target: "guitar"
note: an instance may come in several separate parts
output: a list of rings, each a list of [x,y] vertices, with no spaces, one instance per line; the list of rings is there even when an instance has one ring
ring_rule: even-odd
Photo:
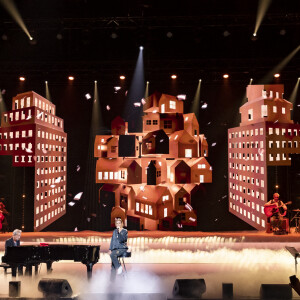
[[[278,213],[282,216],[285,216],[287,211],[282,209],[282,207],[279,207],[275,204],[274,204],[264,207],[264,212],[267,217],[271,217],[275,214]],[[289,205],[293,202],[290,201],[286,203],[283,204],[287,205]]]

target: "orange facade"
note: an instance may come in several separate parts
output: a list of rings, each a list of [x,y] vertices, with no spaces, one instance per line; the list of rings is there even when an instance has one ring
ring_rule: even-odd
[[[162,229],[171,229],[175,226],[196,226],[197,222],[196,214],[191,205],[191,192],[198,184],[212,182],[212,171],[208,161],[203,157],[208,155],[208,147],[205,137],[199,133],[199,125],[194,113],[183,114],[183,101],[166,94],[155,93],[144,100],[143,133],[127,133],[127,123],[118,116],[112,122],[112,135],[100,135],[95,137],[94,154],[98,158],[96,166],[96,183],[106,184],[100,188],[99,197],[100,206],[106,200],[101,198],[101,191],[113,192],[114,197],[111,214],[111,224],[115,217],[121,217],[126,223],[129,219],[135,221],[139,228],[151,230]]]
[[[268,195],[268,166],[291,166],[291,161],[290,154],[299,154],[300,150],[299,146],[300,140],[300,125],[294,123],[291,119],[292,104],[282,98],[284,89],[283,85],[248,85],[247,90],[248,102],[240,108],[241,118],[241,123],[239,127],[233,128],[228,130],[228,161],[229,183],[229,211],[257,229],[262,230],[266,230],[266,217],[263,210],[264,205],[272,195]]]
[[[13,99],[11,111],[4,112],[1,117],[0,138],[0,155],[11,155],[13,158],[13,167],[30,167],[34,168],[34,177],[33,181],[34,199],[25,199],[32,204],[33,212],[23,212],[23,214],[32,213],[32,226],[23,230],[29,230],[40,231],[65,214],[66,208],[67,137],[64,128],[63,120],[55,115],[55,105],[46,99],[34,92],[28,92],[16,95]]]

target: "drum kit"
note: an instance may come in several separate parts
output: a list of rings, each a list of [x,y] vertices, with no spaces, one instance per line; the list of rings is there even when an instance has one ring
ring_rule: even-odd
[[[299,222],[300,224],[300,209],[295,209],[291,211],[295,214],[294,215],[290,221],[291,224],[294,219],[295,221],[295,233],[300,233]]]

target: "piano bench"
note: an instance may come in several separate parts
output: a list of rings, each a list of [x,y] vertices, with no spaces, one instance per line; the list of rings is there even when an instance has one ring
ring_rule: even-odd
[[[1,263],[0,266],[0,267],[4,269],[4,273],[7,274],[7,269],[11,269],[11,266],[10,265],[5,263]]]
[[[127,272],[125,263],[124,258],[129,257],[131,257],[131,251],[127,251],[123,253],[123,255],[118,257],[119,262],[121,265],[121,267],[123,263],[123,268],[126,274]]]

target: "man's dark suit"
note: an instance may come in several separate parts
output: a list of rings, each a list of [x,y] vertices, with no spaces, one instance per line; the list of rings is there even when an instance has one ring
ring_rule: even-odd
[[[5,245],[5,256],[7,253],[7,247],[13,247],[18,246],[16,247],[20,246],[20,240],[17,240],[16,243],[14,243],[13,238],[9,238],[11,239],[6,240]]]
[[[16,243],[14,242],[13,238],[9,238],[11,239],[6,240],[5,245],[5,257],[7,254],[7,247],[16,247],[20,246],[20,240],[17,240]],[[18,266],[18,271],[19,275],[23,275],[23,266],[21,265]],[[12,268],[12,272],[14,277],[16,276],[16,268],[14,268],[16,267]]]

